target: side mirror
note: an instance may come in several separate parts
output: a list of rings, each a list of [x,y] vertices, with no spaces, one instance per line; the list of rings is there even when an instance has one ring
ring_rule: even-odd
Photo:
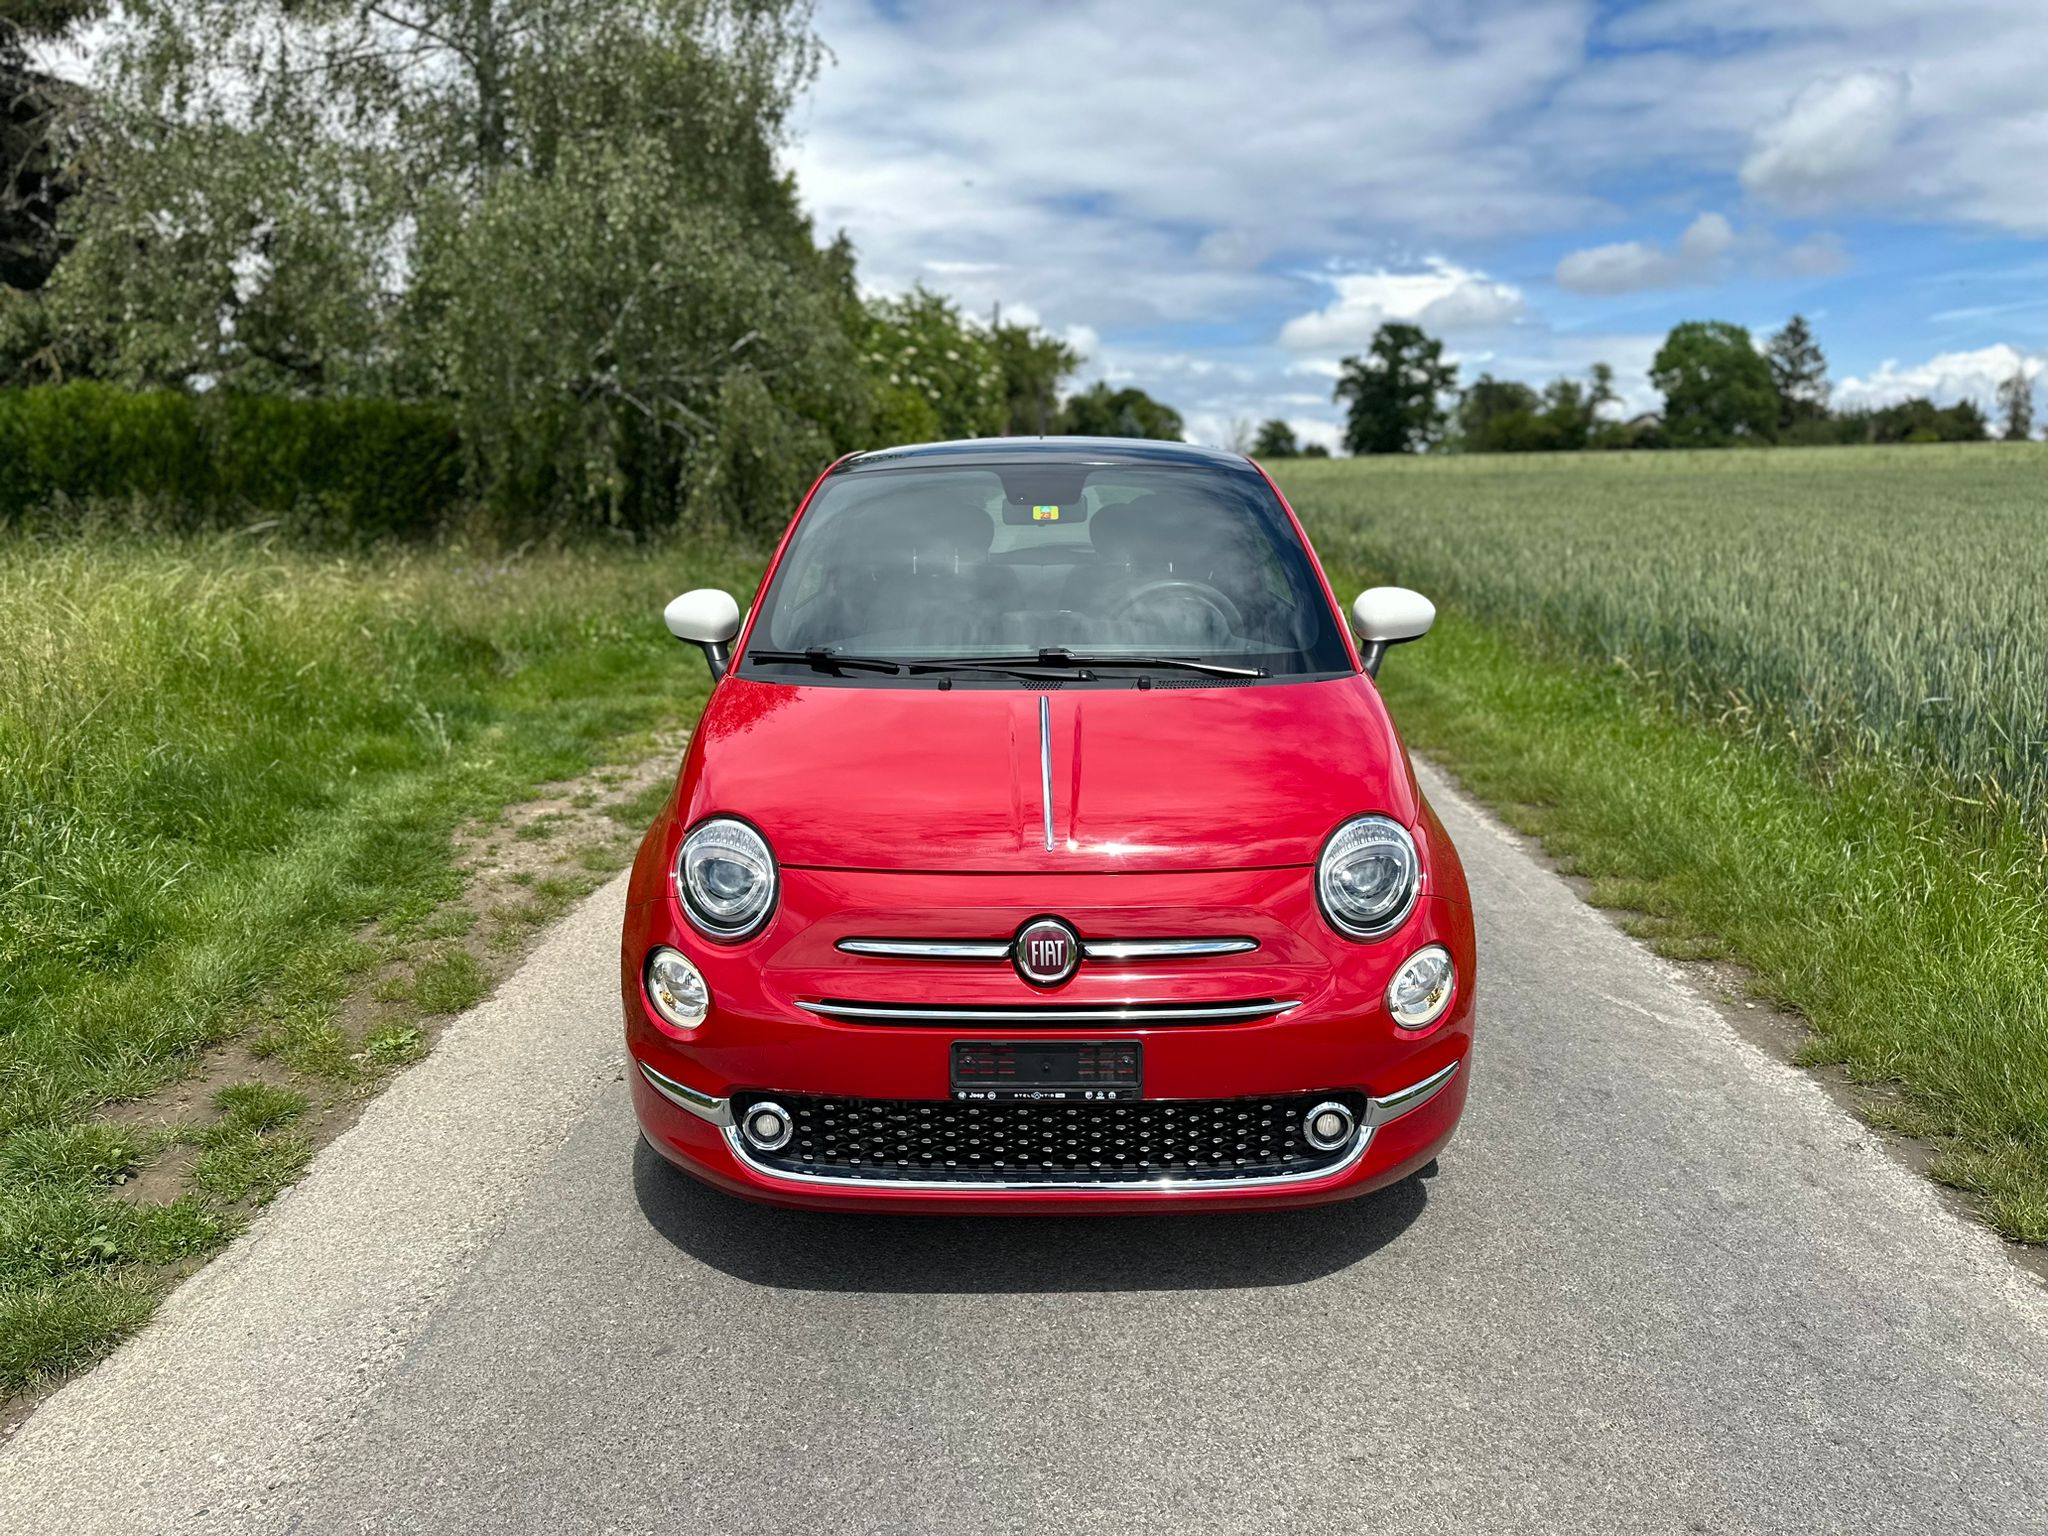
[[[730,663],[729,645],[740,629],[741,613],[735,597],[718,589],[693,589],[674,598],[664,608],[664,621],[669,631],[679,639],[702,647],[714,681],[724,675]]]
[[[1363,643],[1362,658],[1368,675],[1376,676],[1388,646],[1422,638],[1432,626],[1436,612],[1434,605],[1424,596],[1409,589],[1397,587],[1376,587],[1362,592],[1351,607],[1355,630]]]

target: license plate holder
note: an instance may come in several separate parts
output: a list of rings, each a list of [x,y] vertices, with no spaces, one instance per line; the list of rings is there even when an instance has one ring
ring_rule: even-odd
[[[1134,1041],[955,1041],[951,1047],[951,1087],[954,1100],[972,1102],[1038,1102],[1135,1100],[1142,1096],[1142,1043]]]

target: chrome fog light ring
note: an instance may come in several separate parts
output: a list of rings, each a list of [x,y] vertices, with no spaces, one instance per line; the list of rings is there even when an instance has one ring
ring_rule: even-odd
[[[1345,1104],[1332,1100],[1313,1105],[1302,1117],[1302,1135],[1307,1144],[1317,1152],[1334,1152],[1346,1146],[1355,1134],[1357,1125],[1355,1113]]]
[[[794,1136],[793,1116],[782,1106],[771,1100],[764,1100],[749,1106],[739,1118],[739,1132],[750,1148],[762,1152],[776,1152],[787,1146]]]

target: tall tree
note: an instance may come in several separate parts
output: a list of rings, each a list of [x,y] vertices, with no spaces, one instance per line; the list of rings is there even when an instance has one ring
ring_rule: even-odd
[[[1442,361],[1442,343],[1410,323],[1387,323],[1379,327],[1365,357],[1345,357],[1332,397],[1349,405],[1344,444],[1354,454],[1421,452],[1441,439],[1446,418],[1444,397],[1456,389],[1456,365]]]
[[[7,13],[0,17],[0,288],[32,292],[46,282],[63,248],[58,226],[59,208],[76,190],[76,115],[81,93],[31,67],[31,47],[61,39],[104,9],[104,0],[7,0]]]
[[[1456,416],[1456,447],[1467,452],[1490,452],[1513,451],[1527,446],[1540,403],[1536,390],[1519,381],[1498,379],[1484,373],[1462,392]]]
[[[1611,364],[1601,361],[1594,363],[1589,371],[1590,384],[1586,401],[1590,425],[1598,420],[1599,414],[1605,407],[1619,403],[1621,398],[1615,386],[1615,372]]]
[[[2034,410],[2033,383],[2024,368],[2019,368],[1999,386],[1997,398],[2004,439],[2010,441],[2023,441],[2031,438]]]
[[[615,521],[647,525],[694,510],[770,519],[790,502],[801,462],[865,437],[869,394],[845,319],[848,301],[834,254],[818,251],[778,156],[789,109],[820,58],[806,0],[639,0],[627,7],[572,0],[124,0],[98,87],[107,128],[95,161],[119,195],[91,198],[45,299],[59,341],[129,384],[205,383],[269,393],[374,393],[455,398],[485,484],[515,484]]]
[[[1252,457],[1263,460],[1299,457],[1301,450],[1297,436],[1292,427],[1282,418],[1264,420],[1259,427],[1251,448]]]
[[[869,300],[862,346],[867,360],[876,373],[881,399],[876,439],[884,443],[944,440],[995,435],[1007,429],[1006,377],[997,340],[989,332],[968,326],[952,302],[919,286],[900,297]]]
[[[989,331],[1002,376],[1005,401],[1004,432],[1013,435],[1044,435],[1058,431],[1058,394],[1063,383],[1086,359],[1067,343],[1032,326],[996,321]]]
[[[1724,321],[1684,322],[1673,329],[1654,359],[1650,379],[1665,396],[1664,431],[1674,447],[1710,447],[1774,441],[1779,420],[1779,398],[1770,366],[1755,350],[1747,329]]]
[[[1827,375],[1827,361],[1805,318],[1796,314],[1768,340],[1765,354],[1779,402],[1779,426],[1790,427],[1801,421],[1819,420],[1827,415],[1831,391]]]
[[[1107,382],[1099,381],[1089,389],[1070,398],[1062,411],[1060,430],[1063,434],[1181,441],[1185,435],[1182,415],[1135,388],[1112,391]]]

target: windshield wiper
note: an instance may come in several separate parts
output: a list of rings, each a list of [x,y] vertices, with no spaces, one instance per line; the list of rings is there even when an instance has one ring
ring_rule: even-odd
[[[756,650],[748,652],[748,659],[756,663],[779,664],[807,664],[818,671],[866,670],[900,675],[904,669],[903,663],[881,658],[841,654],[829,647],[812,647],[802,651]]]
[[[1031,658],[949,658],[905,661],[904,666],[913,673],[929,673],[984,672],[1010,676],[1026,680],[1058,682],[1074,679],[1093,680],[1093,674],[1086,670],[1057,670],[1066,663],[1048,665]]]
[[[1064,647],[1040,649],[1035,659],[1042,666],[1102,667],[1185,670],[1211,676],[1233,678],[1260,678],[1268,675],[1266,668],[1238,667],[1181,657],[1116,655],[1110,654],[1078,654]]]
[[[863,670],[895,675],[967,672],[985,672],[1037,681],[1065,681],[1077,675],[1072,670],[1058,670],[1029,658],[901,660],[843,654],[830,647],[813,647],[800,651],[756,650],[747,653],[750,661],[767,664],[805,664],[820,672]],[[1093,676],[1084,669],[1078,675],[1084,678]]]

